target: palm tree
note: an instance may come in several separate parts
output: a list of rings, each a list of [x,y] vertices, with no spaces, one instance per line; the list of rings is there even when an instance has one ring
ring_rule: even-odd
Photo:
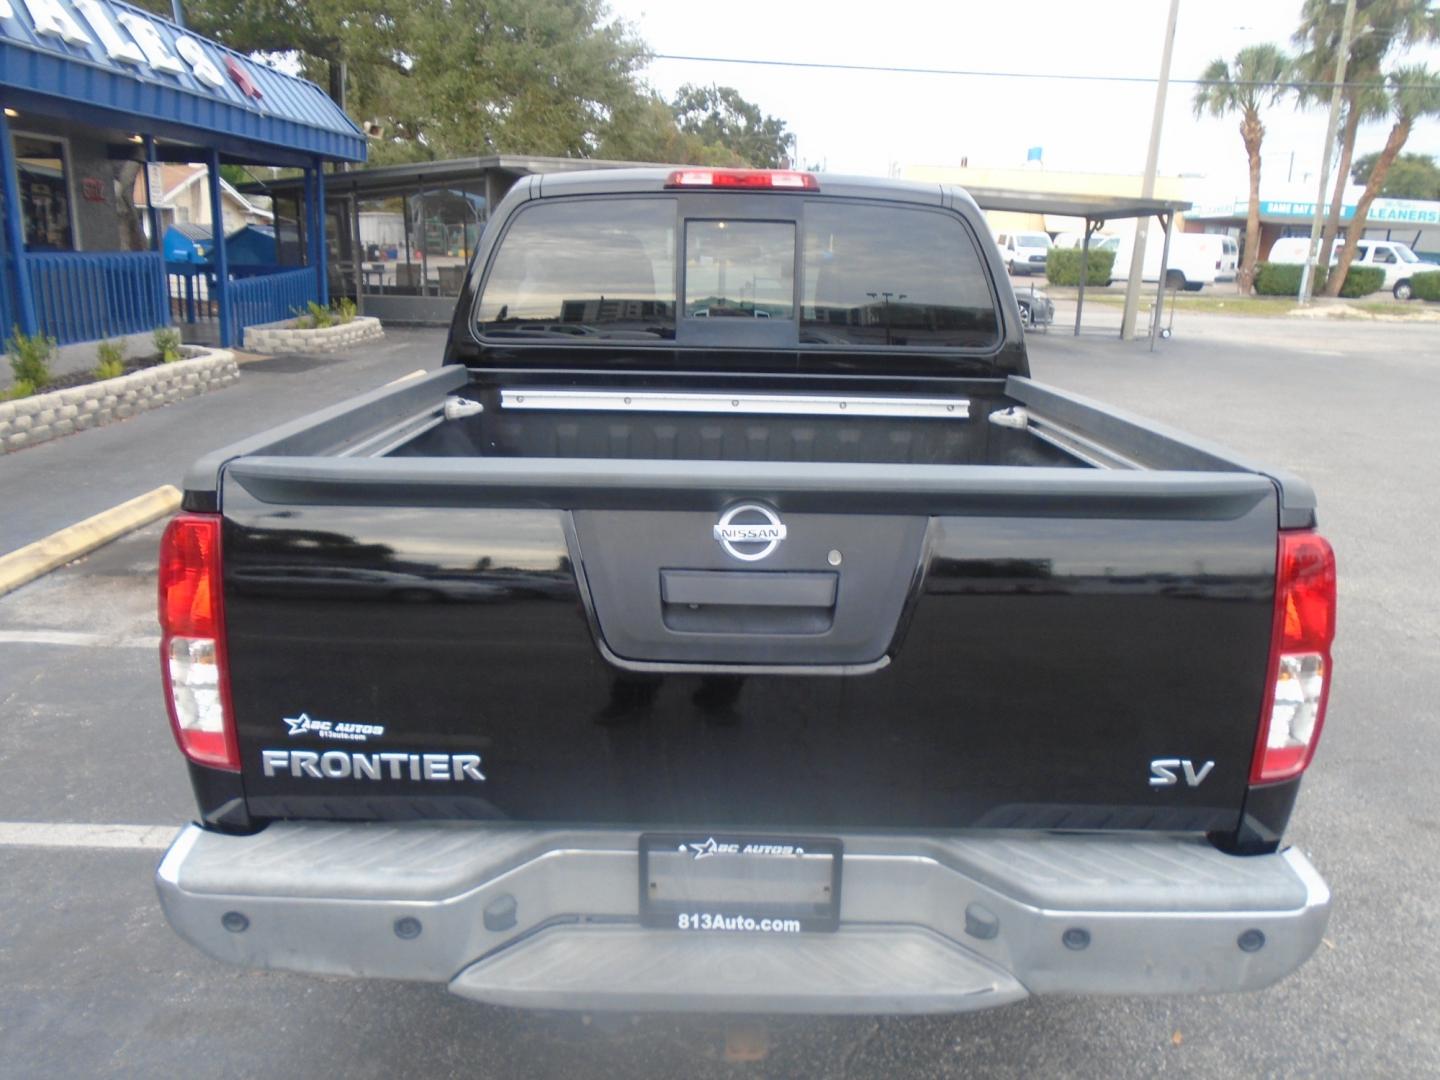
[[[1383,61],[1394,50],[1440,40],[1440,11],[1432,10],[1430,0],[1358,0],[1342,97],[1345,117],[1339,136],[1340,155],[1329,212],[1324,229],[1318,266],[1326,266],[1340,227],[1344,191],[1348,183],[1359,127],[1363,121],[1383,118],[1388,112],[1388,100],[1381,86]],[[1332,0],[1304,0],[1300,24],[1291,41],[1301,50],[1297,60],[1297,71],[1308,84],[1299,95],[1300,106],[1327,105],[1338,61],[1338,51],[1345,4]]]
[[[1273,105],[1290,90],[1293,61],[1274,44],[1263,44],[1242,48],[1231,62],[1216,58],[1205,70],[1192,102],[1196,119],[1208,113],[1216,117],[1238,112],[1241,117],[1239,129],[1249,161],[1250,188],[1244,253],[1237,277],[1238,286],[1243,294],[1250,290],[1258,257],[1260,236],[1259,213],[1261,165],[1261,149],[1265,128],[1260,115],[1263,108]]]
[[[1370,207],[1382,188],[1389,171],[1407,141],[1415,122],[1424,117],[1440,116],[1440,76],[1422,64],[1396,68],[1386,79],[1394,122],[1384,148],[1377,160],[1349,225],[1347,235],[1356,241],[1363,236]],[[1338,296],[1355,254],[1357,244],[1352,242],[1342,246],[1338,263],[1325,286],[1325,296]]]

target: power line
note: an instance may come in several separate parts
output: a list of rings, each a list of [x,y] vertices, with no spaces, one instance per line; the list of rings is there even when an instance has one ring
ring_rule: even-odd
[[[1083,82],[1104,82],[1128,84],[1155,84],[1158,80],[1154,76],[1002,71],[975,69],[957,69],[804,61],[706,56],[654,53],[650,59],[703,63],[843,71],[986,78]],[[1337,84],[1323,80],[1296,80],[1275,84],[1260,80],[1172,79],[1170,83],[1195,86],[1220,85],[1268,87],[1278,85],[1288,89],[1331,89]],[[1346,82],[1339,84],[1342,88],[1399,89],[1403,86],[1379,82]]]

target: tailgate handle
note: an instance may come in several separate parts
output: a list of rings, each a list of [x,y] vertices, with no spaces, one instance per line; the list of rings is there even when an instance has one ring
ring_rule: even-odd
[[[674,570],[660,570],[661,599],[664,603],[679,605],[808,608],[832,608],[835,602],[838,575],[833,573],[760,572]]]
[[[661,617],[664,627],[672,633],[722,635],[815,635],[828,633],[833,628],[839,575],[834,573],[660,570]]]

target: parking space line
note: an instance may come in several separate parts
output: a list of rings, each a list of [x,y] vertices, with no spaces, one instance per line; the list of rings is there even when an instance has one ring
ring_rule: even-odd
[[[11,847],[158,850],[168,849],[178,830],[176,826],[157,826],[81,823],[0,822],[0,848]]]
[[[0,630],[0,644],[19,644],[119,648],[141,648],[150,649],[159,648],[160,636],[119,636],[82,632],[47,630]]]
[[[132,531],[174,512],[181,505],[182,493],[172,485],[164,485],[149,492],[126,501],[7,554],[0,554],[0,597]]]

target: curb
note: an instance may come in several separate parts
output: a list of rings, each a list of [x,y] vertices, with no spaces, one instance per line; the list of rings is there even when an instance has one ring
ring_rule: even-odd
[[[172,485],[165,485],[60,530],[43,539],[0,557],[0,597],[5,594],[130,532],[177,510],[181,502],[181,492]]]

